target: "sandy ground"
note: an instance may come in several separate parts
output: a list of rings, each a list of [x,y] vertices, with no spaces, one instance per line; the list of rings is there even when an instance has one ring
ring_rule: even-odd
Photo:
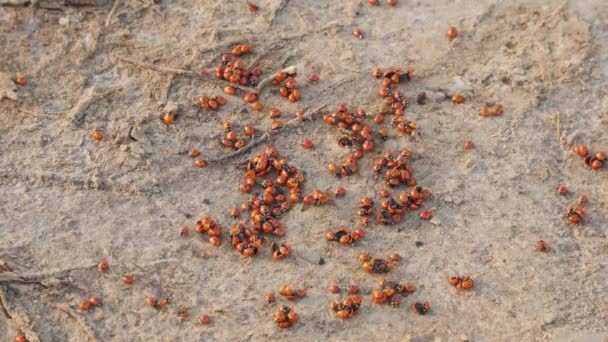
[[[20,329],[33,341],[177,341],[240,340],[357,341],[604,341],[608,340],[607,259],[608,169],[592,173],[570,149],[576,144],[587,144],[594,150],[608,150],[608,3],[602,0],[574,1],[420,1],[400,0],[398,7],[370,7],[366,1],[280,1],[254,0],[260,11],[251,15],[242,1],[121,0],[105,25],[114,2],[99,0],[96,7],[62,6],[61,2],[38,1],[44,8],[0,6],[0,136],[0,260],[13,270],[0,274],[0,340],[11,341]],[[231,160],[197,170],[185,153],[192,147],[200,148],[205,158],[228,152],[217,144],[223,119],[269,128],[266,113],[237,112],[242,99],[228,96],[228,104],[216,113],[198,111],[195,100],[202,94],[220,95],[223,89],[194,78],[142,68],[123,61],[121,57],[194,71],[215,66],[218,55],[238,43],[253,44],[256,52],[242,59],[261,67],[266,75],[287,65],[298,65],[304,99],[291,105],[268,89],[260,94],[265,107],[277,106],[290,119],[295,111],[325,104],[332,109],[342,102],[371,111],[379,109],[378,82],[369,72],[374,67],[414,67],[416,79],[400,87],[411,98],[423,90],[430,96],[427,106],[412,105],[405,114],[419,125],[417,134],[408,139],[395,133],[360,163],[361,173],[340,181],[326,172],[327,162],[343,159],[347,153],[336,144],[336,130],[316,119],[275,137],[273,144],[308,176],[305,191],[345,186],[347,195],[325,207],[303,209],[299,203],[282,220],[295,253],[283,261],[273,261],[266,250],[251,260],[235,252],[226,241],[217,249],[197,237],[179,237],[178,228],[208,214],[228,228],[234,223],[227,211],[247,198],[237,191],[242,175]],[[372,177],[371,162],[384,151],[406,147],[414,150],[414,176],[435,195],[424,205],[436,218],[424,222],[411,212],[395,227],[372,225],[357,246],[345,247],[324,241],[323,232],[344,225],[352,227],[358,222],[355,212],[360,196],[376,194],[384,185]],[[363,251],[382,256],[395,251],[405,258],[389,279],[413,282],[419,289],[396,309],[371,303],[367,295],[381,278],[363,273],[355,257]],[[301,320],[289,330],[279,330],[271,319],[277,307],[264,304],[263,295],[285,284],[306,288],[309,296],[295,304]],[[364,301],[359,316],[340,323],[329,310],[328,285],[356,283],[364,289]],[[584,225],[572,226],[561,217],[580,193],[589,196]],[[475,281],[474,291],[458,293],[446,283],[451,275],[471,275]],[[179,105],[174,126],[166,127],[158,118],[169,101]],[[495,119],[478,116],[480,106],[501,102],[506,114]],[[101,295],[104,305],[84,314],[75,305],[92,295]],[[146,296],[170,297],[171,303],[160,312],[145,305]],[[430,300],[433,310],[426,316],[413,315],[412,302]],[[444,36],[449,24],[458,27],[460,36],[452,42]],[[541,238],[552,246],[550,253],[536,252],[534,245]],[[446,95],[463,94],[467,102],[454,106]],[[197,322],[200,313],[209,313],[214,321],[205,327]],[[13,86],[12,79],[20,73],[28,79],[26,87]],[[95,267],[100,260],[109,260],[111,270],[101,274]],[[311,152],[300,147],[302,139],[311,138],[317,146]],[[136,276],[134,286],[123,285],[121,278],[130,272]],[[180,305],[190,306],[190,318],[177,318]],[[95,128],[104,132],[104,141],[94,142],[90,137]],[[366,38],[358,41],[350,33],[355,26],[362,29]],[[306,86],[305,77],[315,71],[321,81]],[[569,186],[571,194],[562,198],[555,190],[560,185]],[[463,150],[463,141],[471,139],[475,149]],[[89,93],[91,102],[79,106]]]

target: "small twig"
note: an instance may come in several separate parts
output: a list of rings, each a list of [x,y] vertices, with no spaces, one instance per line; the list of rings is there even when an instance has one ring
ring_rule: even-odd
[[[560,146],[561,144],[561,128],[560,117],[559,113],[556,113],[556,131],[557,141]]]
[[[97,0],[65,0],[64,3],[67,6],[96,6],[97,4]]]
[[[273,130],[266,131],[263,135],[253,140],[247,145],[240,149],[231,153],[225,155],[207,159],[207,162],[217,162],[232,158],[236,156],[240,155],[248,151],[264,142],[268,141],[272,136],[286,131],[291,128],[298,126],[299,123],[305,119],[310,118],[324,109],[328,105],[322,105],[311,111],[299,117],[293,119],[289,121],[285,124],[283,129],[275,131]]]
[[[238,39],[232,39],[228,37],[224,39],[220,39],[217,30],[214,30],[211,34],[212,38],[207,47],[200,50],[199,53],[204,54],[208,52],[214,52],[225,49],[229,51],[230,47],[238,44],[244,41],[247,41],[255,38],[254,32],[248,31],[243,32],[241,28],[240,30],[235,30],[235,32],[238,32]],[[229,33],[234,30],[223,29],[221,33]],[[221,42],[217,44],[208,46],[217,40],[221,40]]]
[[[279,40],[286,41],[292,40],[311,35],[322,33],[333,28],[343,28],[348,26],[345,24],[340,23],[336,22],[332,22],[320,29],[315,31],[308,31],[301,33],[297,33],[289,35],[287,35],[279,37]]]
[[[301,259],[309,263],[314,265],[318,265],[318,262],[315,262],[302,255],[298,253],[299,254],[295,254],[294,256],[296,260]]]
[[[40,285],[44,287],[49,287],[61,283],[60,279],[52,278],[47,280],[43,279],[48,277],[40,277],[36,275],[23,276],[13,275],[4,275],[0,277],[0,284],[5,283],[35,284]]]
[[[295,54],[291,54],[291,53],[285,57],[280,64],[282,66],[286,64],[289,60],[290,59],[293,57],[295,57]]]
[[[147,264],[141,265],[139,265],[135,264],[135,266],[142,269],[151,268],[157,266],[161,264],[170,263],[175,263],[181,261],[178,259],[171,258],[169,259],[163,259],[157,260]]]
[[[37,284],[44,287],[48,287],[61,284],[63,281],[59,278],[63,276],[67,273],[78,270],[88,269],[92,268],[97,267],[97,264],[92,264],[90,265],[85,265],[63,270],[40,273],[19,275],[11,273],[7,274],[0,274],[0,284],[5,283]]]
[[[122,89],[122,86],[118,86],[111,89],[105,92],[101,93],[96,93],[97,86],[93,85],[84,92],[78,101],[67,114],[72,123],[78,126],[84,118],[85,112],[91,104],[111,94],[112,93]]]
[[[8,300],[7,302],[6,296],[2,287],[0,287],[0,307],[1,311],[5,314],[7,318],[12,319],[13,319],[15,315],[12,310],[8,305]]]
[[[27,6],[30,4],[30,0],[1,0],[0,2],[0,6],[14,7],[21,6]]]
[[[260,91],[270,83],[271,83],[277,73],[281,71],[285,72],[289,74],[292,74],[297,72],[297,68],[295,65],[291,65],[276,72],[272,73],[261,81],[258,84],[256,88],[259,93]]]
[[[257,66],[260,60],[262,60],[265,55],[265,53],[259,53],[254,60],[250,62],[249,66],[249,70],[251,70]],[[271,49],[267,49],[265,50],[269,50]]]
[[[89,327],[84,318],[73,311],[68,305],[62,304],[51,304],[52,307],[56,308],[56,309],[65,313],[71,317],[77,322],[88,337],[92,341],[97,341],[96,335],[94,331]]]
[[[289,128],[297,126],[296,124],[307,119],[309,119],[320,112],[326,107],[329,106],[325,104],[316,108],[311,111],[305,112],[302,116],[292,119],[286,123],[285,128]],[[285,130],[281,130],[281,132],[283,131]]]
[[[226,160],[244,153],[248,151],[266,141],[270,138],[271,131],[266,131],[262,136],[257,138],[253,140],[248,144],[240,149],[228,154],[221,156],[213,158],[207,159],[207,162],[216,162]]]
[[[127,63],[135,65],[141,67],[154,70],[161,72],[173,73],[175,74],[195,77],[200,75],[192,71],[182,69],[163,66],[155,65],[156,64],[147,63],[121,56],[117,56],[117,59]]]
[[[105,24],[106,28],[108,25],[109,27],[110,21],[113,15],[117,8],[120,1],[121,0],[115,0],[113,5],[107,17],[106,16]]]
[[[127,63],[135,65],[144,68],[155,70],[160,72],[171,73],[186,76],[198,78],[207,83],[210,83],[219,86],[223,87],[228,86],[232,86],[239,89],[247,92],[258,93],[259,91],[258,89],[250,87],[242,86],[238,84],[232,83],[222,80],[211,78],[192,71],[176,68],[156,65],[135,60],[121,56],[118,56],[117,59]]]
[[[29,328],[27,322],[19,316],[20,315],[10,308],[3,288],[0,285],[0,308],[10,321],[12,323],[16,325],[18,329],[25,333],[29,341],[34,342],[41,342],[37,334]]]
[[[270,26],[272,27],[275,21],[280,13],[284,8],[287,4],[289,0],[280,0],[280,1],[277,7],[276,7],[270,20]]]

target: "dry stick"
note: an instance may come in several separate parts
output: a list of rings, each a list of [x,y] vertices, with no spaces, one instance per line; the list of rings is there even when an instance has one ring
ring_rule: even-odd
[[[115,0],[110,12],[109,13],[107,17],[106,16],[105,24],[106,28],[108,25],[109,27],[110,21],[113,15],[117,8],[120,1],[121,0]]]
[[[295,259],[301,259],[309,263],[314,265],[318,265],[318,262],[315,262],[309,259],[303,255],[297,253],[295,254],[294,255]]]
[[[206,77],[195,72],[187,70],[176,68],[156,65],[154,64],[142,62],[121,56],[118,56],[117,59],[122,61],[128,63],[144,68],[150,69],[161,72],[172,73],[180,75],[198,78],[205,82],[224,87],[227,86],[231,86],[247,92],[258,93],[259,89],[243,86],[239,84],[232,83],[222,80]]]
[[[54,278],[50,278],[48,283],[44,280],[45,276],[39,276],[33,275],[29,276],[8,275],[4,276],[0,276],[0,284],[5,283],[35,284],[40,285],[44,287],[49,287],[61,283],[59,279]]]
[[[87,324],[85,320],[79,315],[74,312],[68,305],[62,304],[51,304],[52,307],[67,314],[71,317],[77,322],[88,337],[92,341],[97,341],[95,333]]]
[[[556,113],[556,129],[557,141],[560,146],[561,146],[561,128],[560,117],[559,113]]]
[[[297,72],[297,68],[295,65],[291,65],[281,70],[271,74],[258,83],[257,88],[258,92],[259,92],[270,83],[271,83],[277,73],[281,71],[285,72],[288,74],[292,74]]]
[[[0,6],[7,6],[14,7],[21,6],[25,6],[29,5],[31,1],[29,0],[0,0]]]
[[[317,34],[322,33],[332,28],[343,28],[347,26],[348,25],[337,23],[338,22],[333,22],[328,24],[322,28],[316,31],[292,34],[279,37],[279,40],[285,41],[290,40],[297,39],[305,36]]]
[[[122,86],[114,87],[103,93],[96,93],[97,86],[94,85],[85,91],[78,101],[67,114],[72,123],[76,125],[80,124],[84,118],[85,111],[89,107],[91,103],[95,102],[111,94],[112,93],[122,89]]]
[[[225,160],[239,155],[248,151],[266,141],[269,140],[271,132],[267,131],[262,136],[257,138],[253,140],[247,145],[238,150],[228,154],[214,158],[210,158],[205,161],[209,162],[216,162]]]
[[[272,26],[280,13],[284,8],[287,4],[289,0],[280,0],[280,2],[279,4],[274,11],[270,21],[270,26]]]
[[[231,153],[221,156],[210,158],[205,161],[212,163],[225,160],[242,154],[248,151],[264,142],[269,140],[275,132],[279,133],[285,131],[285,129],[291,128],[296,126],[296,124],[308,118],[310,118],[328,106],[326,105],[321,105],[315,109],[299,117],[295,118],[291,120],[286,123],[284,129],[279,131],[269,131],[265,132],[262,136],[252,141],[247,145],[240,149]],[[336,88],[341,86],[354,80],[348,79],[333,85],[327,88],[320,93],[322,93],[328,90]],[[282,70],[286,70],[296,66],[291,66]]]
[[[328,105],[322,105],[311,111],[299,117],[293,119],[287,122],[282,130],[276,131],[271,130],[267,131],[261,136],[253,140],[247,145],[240,149],[231,153],[225,155],[207,159],[207,162],[217,162],[232,158],[236,156],[240,155],[248,151],[264,142],[269,140],[272,136],[272,135],[287,131],[285,129],[296,127],[298,123],[305,119],[310,117],[324,109]]]
[[[6,300],[6,296],[2,287],[0,287],[0,308],[3,313],[8,317],[6,318],[12,319],[15,315],[8,305],[8,301]]]
[[[259,62],[265,57],[265,53],[259,53],[254,60],[250,62],[249,66],[249,70],[251,70],[256,67]],[[269,50],[272,48],[269,48],[265,50]]]
[[[19,330],[26,334],[28,341],[33,342],[41,342],[37,334],[26,326],[24,326],[24,320],[20,318],[18,314],[9,307],[4,290],[0,285],[0,308],[5,315],[17,326]]]
[[[57,278],[64,276],[67,273],[78,270],[88,269],[97,267],[97,264],[92,264],[88,265],[84,265],[62,270],[50,271],[49,272],[19,275],[11,273],[7,274],[0,274],[0,284],[5,283],[37,284],[46,287],[61,284],[62,280]]]
[[[98,0],[65,0],[64,4],[67,6],[95,6],[98,4],[97,1]]]
[[[160,66],[154,64],[142,62],[125,57],[121,56],[118,56],[117,59],[137,66],[154,70],[161,72],[165,72],[194,77],[200,75],[194,72],[187,70],[175,68],[170,67]]]
[[[249,31],[243,32],[238,30],[234,30],[238,34],[238,39],[230,39],[228,38],[224,39],[219,43],[215,45],[204,48],[204,49],[200,50],[200,54],[204,54],[208,52],[214,52],[220,49],[228,49],[231,45],[235,45],[240,43],[244,41],[255,39],[254,32]],[[209,44],[216,40],[216,36],[219,34],[214,29],[213,38]],[[233,30],[222,30],[223,33],[229,32]]]

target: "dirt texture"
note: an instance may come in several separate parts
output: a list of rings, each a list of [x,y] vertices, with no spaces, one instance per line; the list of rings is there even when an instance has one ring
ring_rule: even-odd
[[[28,1],[0,0],[0,177],[0,278],[0,341],[12,341],[21,330],[30,341],[349,341],[606,341],[608,337],[608,238],[608,167],[592,172],[571,148],[585,143],[594,151],[608,149],[608,2],[602,0],[572,1],[400,0],[397,6],[370,6],[367,1],[251,0],[259,9],[249,13],[245,1],[167,0]],[[282,261],[273,260],[266,248],[250,259],[232,250],[226,231],[235,223],[228,211],[248,198],[237,190],[244,173],[234,165],[260,151],[268,142],[307,175],[304,192],[346,187],[347,195],[322,207],[305,207],[300,203],[281,218],[294,253]],[[360,173],[339,179],[327,172],[327,163],[342,160],[350,153],[336,144],[337,130],[319,119],[342,103],[374,113],[384,104],[377,94],[379,83],[370,73],[374,67],[414,68],[414,79],[398,87],[413,101],[405,114],[418,125],[412,138],[389,128],[390,136],[359,162]],[[413,150],[412,166],[418,183],[434,192],[423,208],[433,212],[433,220],[421,221],[417,212],[408,212],[397,226],[369,225],[364,239],[350,247],[327,242],[323,232],[360,223],[355,211],[362,195],[376,196],[385,184],[373,176],[372,162],[387,150]],[[237,44],[252,44],[254,53],[241,58],[246,65],[262,68],[262,78],[291,65],[297,68],[303,99],[289,104],[271,84],[259,92],[264,111],[254,112],[240,98],[226,95],[228,103],[216,112],[199,110],[199,95],[223,95],[223,85],[211,81],[220,56]],[[208,160],[231,152],[220,145],[222,121],[254,125],[261,133],[270,128],[267,108],[280,107],[286,124],[298,109],[315,113],[309,119],[291,124],[248,152],[196,169],[187,151],[197,147]],[[400,309],[371,303],[369,296],[381,277],[364,273],[356,257],[363,251],[383,257],[396,251],[403,259],[388,279],[414,283],[418,291],[402,300]],[[286,283],[307,290],[308,295],[294,304],[301,318],[293,327],[281,331],[272,320],[277,306],[265,304],[263,296]],[[329,302],[340,297],[326,290],[334,282],[343,286],[353,283],[362,287],[363,304],[358,316],[341,322],[329,309]],[[224,226],[224,244],[215,248],[199,236],[180,237],[178,228],[208,214]],[[563,215],[581,193],[589,197],[583,225],[570,225]],[[453,275],[469,275],[475,280],[474,290],[458,292],[446,282]],[[102,297],[103,306],[81,313],[77,303],[93,295]],[[480,117],[480,107],[500,103],[505,111],[501,117]],[[425,316],[414,315],[411,306],[416,301],[430,301],[432,310]],[[145,305],[147,295],[171,300],[159,311]],[[160,118],[168,110],[177,114],[174,124],[167,127]],[[552,247],[546,254],[535,250],[535,243],[542,239]],[[452,41],[445,36],[449,26],[455,26],[460,34]],[[429,96],[426,106],[412,100],[423,91]],[[177,317],[181,305],[189,306],[190,318]],[[202,326],[197,318],[207,312],[213,323]],[[555,189],[566,184],[571,194],[561,197]],[[107,259],[110,269],[99,273],[97,263]],[[449,99],[459,93],[466,101],[458,106]],[[301,147],[307,137],[316,145],[311,151]],[[99,143],[90,137],[96,129],[105,135]],[[135,275],[133,286],[123,284],[125,274]],[[28,79],[24,87],[13,82],[20,74]],[[363,30],[364,39],[352,37],[354,27]],[[321,76],[317,83],[306,82],[312,72]],[[474,143],[472,150],[462,148],[466,139]],[[210,71],[208,78],[197,74],[203,68]]]

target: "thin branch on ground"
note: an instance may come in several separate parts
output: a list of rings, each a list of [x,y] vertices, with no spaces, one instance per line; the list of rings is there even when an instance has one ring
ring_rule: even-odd
[[[279,40],[286,41],[297,39],[304,37],[321,33],[323,33],[333,28],[337,28],[338,29],[347,27],[347,25],[345,24],[340,23],[336,22],[332,22],[320,29],[315,31],[309,31],[301,33],[297,33],[289,35],[285,35],[278,38]]]
[[[260,92],[269,84],[270,84],[275,77],[276,73],[277,73],[281,71],[285,72],[288,74],[292,74],[297,73],[297,68],[295,65],[291,65],[280,70],[270,74],[270,75],[263,79],[259,82],[256,88],[258,92]]]
[[[98,86],[93,85],[84,92],[76,104],[68,111],[67,115],[73,124],[78,125],[83,121],[86,111],[91,104],[99,100],[104,98],[113,93],[117,91],[122,90],[122,86],[114,87],[105,92],[101,93],[96,92]]]
[[[62,283],[60,279],[52,278],[45,276],[30,275],[26,276],[10,275],[4,275],[0,277],[0,284],[6,283],[8,284],[12,283],[25,284],[34,284],[42,286],[46,288]]]
[[[2,287],[0,285],[0,307],[1,311],[5,314],[7,318],[12,319],[15,315],[13,311],[8,304],[5,293]]]
[[[50,304],[54,308],[65,313],[75,320],[89,339],[89,340],[94,342],[98,340],[97,339],[95,332],[90,328],[83,317],[79,315],[72,309],[66,304]]]
[[[207,83],[223,87],[227,86],[231,86],[237,88],[246,92],[256,93],[256,94],[260,91],[255,88],[243,86],[239,84],[231,83],[224,80],[215,79],[204,75],[200,75],[199,73],[183,69],[157,65],[149,63],[139,61],[121,56],[116,57],[118,60],[144,68],[153,70],[161,72],[170,73],[197,78]]]
[[[53,270],[41,273],[29,274],[24,274],[20,275],[12,273],[4,274],[6,273],[0,274],[0,284],[6,283],[35,284],[45,287],[49,287],[62,284],[65,280],[60,279],[68,273],[79,270],[95,268],[98,264],[91,264],[89,265],[79,266],[68,269],[58,270]]]
[[[10,321],[9,323],[14,324],[20,330],[27,335],[28,341],[35,342],[40,342],[38,335],[28,327],[29,325],[21,318],[19,314],[12,309],[8,304],[8,301],[4,289],[0,285],[0,307],[1,311],[5,314]]]
[[[274,135],[288,131],[292,128],[298,127],[301,122],[306,119],[310,118],[314,115],[322,111],[328,105],[322,105],[313,110],[308,112],[301,116],[293,119],[289,121],[284,125],[282,129],[278,130],[271,130],[267,131],[261,136],[257,138],[252,140],[249,144],[238,150],[231,153],[225,155],[207,159],[206,161],[211,163],[226,160],[237,156],[242,154],[267,141]]]
[[[289,1],[290,0],[280,0],[279,4],[278,5],[273,12],[272,16],[270,20],[270,26],[272,27],[277,18],[280,13],[286,6]]]
[[[248,151],[264,142],[269,140],[271,131],[267,131],[261,136],[253,140],[248,144],[240,149],[225,155],[213,158],[207,159],[206,162],[217,162],[232,158]]]
[[[105,22],[105,26],[108,27],[110,23],[110,21],[120,2],[120,0],[115,0],[113,5],[109,13],[106,18]]]

